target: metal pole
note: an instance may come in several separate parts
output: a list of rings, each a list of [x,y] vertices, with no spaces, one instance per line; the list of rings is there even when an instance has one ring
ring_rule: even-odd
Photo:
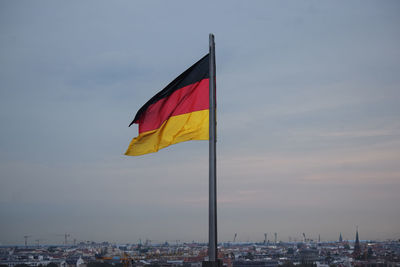
[[[208,253],[210,262],[217,262],[217,213],[216,172],[216,94],[215,61],[215,50],[214,35],[210,33],[209,38],[209,49],[210,53],[209,68],[210,73],[209,86],[209,155],[209,249]]]

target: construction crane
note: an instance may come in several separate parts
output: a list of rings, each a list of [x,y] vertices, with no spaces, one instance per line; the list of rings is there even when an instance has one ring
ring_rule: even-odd
[[[31,237],[31,235],[25,235],[23,236],[25,240],[25,247],[27,247],[27,243],[29,242],[27,242],[29,237]]]
[[[65,234],[56,234],[56,236],[63,236],[64,238],[63,244],[66,245],[68,244],[68,239],[71,235],[67,233],[63,233]]]

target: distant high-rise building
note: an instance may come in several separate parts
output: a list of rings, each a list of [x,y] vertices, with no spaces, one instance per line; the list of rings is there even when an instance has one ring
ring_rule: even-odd
[[[339,242],[343,242],[343,240],[341,232],[340,231]]]

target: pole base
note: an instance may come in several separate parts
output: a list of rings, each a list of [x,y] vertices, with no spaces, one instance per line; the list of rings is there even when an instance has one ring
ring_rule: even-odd
[[[222,261],[218,259],[219,260],[213,261],[203,261],[202,263],[202,267],[221,267],[223,266],[223,262]]]

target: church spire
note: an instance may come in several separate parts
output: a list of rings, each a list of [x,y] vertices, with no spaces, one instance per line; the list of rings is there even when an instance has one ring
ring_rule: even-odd
[[[356,239],[355,244],[359,246],[359,238],[358,229],[358,225],[356,228]]]
[[[354,245],[354,249],[353,254],[355,258],[359,257],[361,254],[360,242],[359,241],[358,226],[356,226],[356,237]]]

